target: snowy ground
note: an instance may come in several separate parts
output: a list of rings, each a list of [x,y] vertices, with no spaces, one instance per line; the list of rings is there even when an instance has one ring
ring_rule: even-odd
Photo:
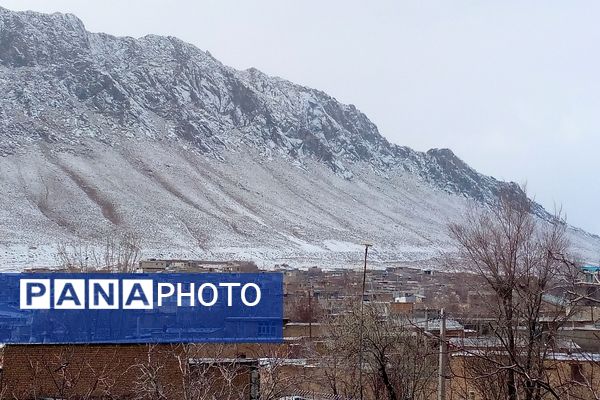
[[[360,265],[363,241],[374,243],[373,263],[383,265],[387,262],[429,261],[454,248],[447,235],[447,222],[458,218],[470,204],[464,197],[449,194],[400,171],[385,177],[359,165],[354,168],[352,180],[343,179],[321,164],[295,165],[285,158],[266,159],[246,150],[226,152],[222,161],[199,155],[164,143],[122,143],[120,148],[88,144],[88,151],[68,152],[33,147],[25,154],[0,158],[0,180],[3,190],[0,194],[0,263],[2,270],[17,270],[28,266],[55,265],[57,245],[80,238],[91,243],[98,242],[116,230],[131,231],[143,238],[144,256],[219,259],[251,259],[263,266],[285,263],[295,266],[350,267]],[[592,259],[600,253],[600,240],[581,232],[573,232],[573,241],[584,258]]]

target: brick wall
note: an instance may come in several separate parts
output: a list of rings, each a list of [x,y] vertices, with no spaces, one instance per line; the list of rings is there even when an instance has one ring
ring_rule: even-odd
[[[289,349],[284,345],[231,344],[227,345],[210,344],[198,345],[165,344],[157,345],[7,345],[4,349],[4,362],[0,395],[4,399],[58,398],[63,399],[115,398],[124,399],[180,399],[184,397],[199,398],[198,394],[216,393],[218,398],[250,399],[254,396],[252,382],[257,380],[256,359],[274,354],[290,356]],[[192,360],[218,360],[198,363],[188,363]],[[236,360],[235,366],[229,360]]]
[[[20,399],[44,397],[64,398],[112,396],[121,397],[133,397],[132,384],[138,379],[135,366],[143,363],[148,357],[148,347],[143,345],[116,346],[112,345],[79,345],[75,346],[33,345],[7,345],[4,352],[3,379],[4,398],[16,397]]]
[[[250,398],[251,384],[251,367],[243,365],[235,365],[235,379],[229,383],[220,378],[229,365],[208,364],[202,367],[189,365],[188,360],[193,357],[212,357],[239,356],[241,351],[258,352],[252,347],[225,346],[145,345],[7,345],[4,350],[4,361],[2,379],[2,398],[32,399],[42,397],[68,399],[95,398],[155,398],[178,399],[183,398],[183,390],[202,390],[216,393],[238,391],[240,398]],[[190,381],[201,382],[205,387],[190,386]],[[225,383],[230,387],[224,388]]]

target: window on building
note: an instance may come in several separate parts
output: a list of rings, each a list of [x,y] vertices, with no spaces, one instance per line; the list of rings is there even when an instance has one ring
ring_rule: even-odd
[[[259,336],[268,336],[266,337],[275,336],[276,334],[276,326],[271,323],[265,322],[260,322],[258,328],[258,332]]]

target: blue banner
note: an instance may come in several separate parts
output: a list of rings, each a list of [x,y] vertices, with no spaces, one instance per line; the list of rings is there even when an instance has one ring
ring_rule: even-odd
[[[221,342],[281,342],[283,329],[283,286],[281,273],[135,273],[131,274],[111,273],[29,273],[25,274],[0,274],[0,343],[150,343]]]

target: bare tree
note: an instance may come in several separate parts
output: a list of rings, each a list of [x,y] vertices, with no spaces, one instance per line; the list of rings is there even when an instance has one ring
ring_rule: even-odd
[[[330,366],[334,368],[325,373],[335,394],[351,397],[356,397],[361,383],[356,381],[359,355],[362,351],[364,360],[363,374],[369,384],[372,394],[375,398],[392,400],[403,399],[427,399],[435,389],[435,379],[437,368],[437,354],[434,343],[412,327],[406,318],[396,318],[385,315],[372,305],[367,305],[361,315],[360,309],[354,309],[348,314],[334,320],[328,343],[331,347],[326,356]],[[360,339],[361,319],[363,328],[362,349]],[[343,363],[338,357],[344,357],[349,362]],[[351,382],[346,381],[351,377]]]
[[[56,351],[50,351],[37,357],[33,356],[28,356],[27,373],[29,382],[28,393],[13,393],[13,397],[18,398],[24,395],[28,398],[36,398],[45,397],[67,399],[89,399],[101,397],[108,398],[112,397],[116,375],[113,364],[114,360],[109,357],[100,357],[100,350],[95,350],[90,353],[81,351],[82,346],[62,346]],[[102,362],[97,360],[108,360]]]
[[[566,224],[560,213],[543,221],[532,214],[532,203],[525,195],[519,196],[507,192],[500,195],[497,205],[487,210],[472,210],[461,224],[450,224],[450,232],[458,243],[461,263],[471,272],[482,278],[486,290],[491,290],[494,295],[489,305],[489,312],[497,320],[489,326],[495,344],[491,349],[481,348],[471,354],[479,359],[475,365],[478,378],[502,382],[496,398],[520,399],[533,400],[549,395],[559,399],[559,392],[547,375],[549,354],[557,345],[557,331],[569,318],[572,301],[567,288],[573,285],[575,263],[569,260],[569,245],[566,235]],[[547,300],[554,296],[560,300],[550,308]]]
[[[220,344],[186,344],[182,343],[170,345],[148,345],[147,357],[134,366],[137,378],[135,384],[136,391],[139,399],[149,399],[160,400],[170,398],[179,398],[185,400],[240,400],[248,398],[251,383],[249,378],[252,369],[245,360],[230,356],[229,352],[233,347]]]
[[[292,395],[298,392],[308,380],[303,371],[304,366],[300,360],[294,358],[288,346],[282,345],[260,345],[257,351],[264,356],[259,359],[259,365],[260,385],[259,396],[260,400],[276,400],[286,396]]]
[[[317,355],[322,371],[320,382],[322,386],[335,396],[339,396],[343,398],[354,398],[358,397],[360,386],[358,368],[358,364],[355,353],[348,357],[349,353],[347,348],[344,345],[347,332],[343,332],[341,328],[334,323],[330,328],[330,333],[325,339],[325,350]],[[352,339],[357,341],[357,338]]]
[[[165,378],[167,366],[162,357],[156,350],[156,344],[147,344],[146,358],[131,366],[134,370],[136,378],[133,384],[135,395],[135,399],[144,400],[163,400],[168,398],[169,390],[169,383]]]
[[[324,310],[317,298],[316,300],[310,290],[309,292],[294,295],[292,300],[286,302],[286,313],[292,321],[299,322],[316,322],[324,316]]]
[[[134,233],[128,232],[115,232],[107,235],[101,242],[94,243],[81,241],[77,241],[69,243],[59,243],[56,256],[60,266],[68,270],[78,271],[101,270],[121,272],[133,272],[138,266],[139,261],[141,257],[141,240]]]

